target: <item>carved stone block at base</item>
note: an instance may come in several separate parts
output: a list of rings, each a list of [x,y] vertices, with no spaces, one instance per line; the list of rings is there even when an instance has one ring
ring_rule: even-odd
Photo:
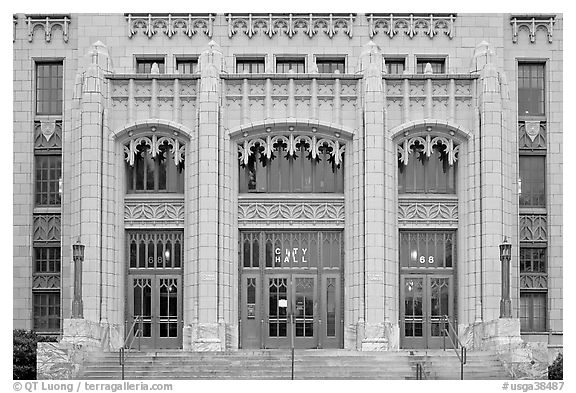
[[[63,380],[74,379],[78,374],[84,359],[85,352],[74,349],[72,344],[68,344],[47,342],[39,342],[37,348],[37,380]]]
[[[222,351],[226,350],[226,343],[221,336],[223,332],[226,333],[226,328],[225,324],[211,323],[199,323],[190,325],[183,327],[183,349],[187,351]]]
[[[495,320],[484,322],[482,327],[483,331],[481,349],[497,349],[513,345],[519,345],[522,341],[520,335],[520,320],[516,318],[500,318]]]
[[[354,324],[349,324],[344,327],[344,349],[351,350],[356,350],[356,344],[357,326]]]
[[[110,326],[106,324],[102,324],[84,319],[63,319],[63,337],[60,343],[73,345],[76,349],[83,349],[87,351],[110,351]],[[118,345],[118,333],[114,333],[114,344]]]
[[[361,348],[362,351],[382,351],[397,350],[399,346],[399,329],[397,324],[387,322],[375,324],[367,323],[365,325],[365,336],[362,341]]]

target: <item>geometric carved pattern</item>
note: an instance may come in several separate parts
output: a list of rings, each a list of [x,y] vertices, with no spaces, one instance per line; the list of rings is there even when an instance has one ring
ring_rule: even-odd
[[[287,145],[286,154],[291,157],[295,156],[300,150],[296,145],[303,143],[307,152],[310,153],[314,161],[320,154],[320,147],[327,145],[329,149],[328,153],[334,158],[334,163],[338,166],[341,161],[341,157],[344,153],[345,149],[345,145],[341,145],[337,139],[325,138],[317,139],[316,134],[311,137],[306,135],[294,136],[291,132],[288,136],[280,135],[273,136],[267,135],[265,140],[259,137],[244,140],[242,145],[238,145],[238,150],[240,154],[239,159],[242,165],[247,165],[249,161],[249,157],[255,153],[254,147],[258,144],[258,149],[260,149],[267,159],[271,159],[272,154],[280,144]]]
[[[60,289],[60,274],[34,274],[33,279],[33,289]]]
[[[542,30],[547,32],[548,38],[548,42],[552,44],[553,32],[553,28],[555,21],[555,15],[543,15],[539,16],[530,17],[520,16],[511,16],[510,22],[512,25],[512,35],[513,43],[518,43],[518,35],[520,30],[526,30],[528,31],[531,43],[535,43],[536,35],[537,30]]]
[[[446,201],[433,201],[421,200],[417,201],[411,200],[400,200],[398,207],[398,220],[406,224],[409,223],[441,223],[457,225],[458,221],[458,203],[456,200]]]
[[[133,226],[142,226],[154,224],[168,224],[171,226],[183,226],[184,222],[184,204],[182,200],[142,201],[126,201],[124,209],[124,218],[126,225]]]
[[[33,42],[34,32],[38,28],[44,29],[46,43],[51,41],[52,30],[56,27],[61,28],[64,42],[68,42],[68,26],[70,23],[70,19],[69,15],[58,15],[60,16],[53,15],[49,16],[37,15],[26,15],[26,21],[28,28],[28,38],[29,42]]]
[[[429,133],[425,138],[419,136],[411,138],[404,138],[397,147],[397,150],[400,162],[407,166],[410,153],[412,153],[412,147],[415,145],[419,145],[423,147],[423,152],[429,158],[433,152],[433,147],[439,144],[445,147],[449,165],[453,165],[456,161],[459,150],[459,146],[455,144],[454,140],[452,138],[439,136],[432,137]]]
[[[546,133],[546,122],[540,121],[518,121],[519,143],[519,149],[540,150],[545,150],[547,146]]]
[[[521,214],[520,219],[520,241],[547,241],[547,216],[542,214],[528,215]]]
[[[34,147],[37,149],[61,149],[62,145],[62,123],[61,119],[56,121],[35,121],[34,126],[35,131],[34,138]]]
[[[255,34],[266,35],[271,38],[276,34],[286,34],[290,39],[299,32],[307,35],[311,38],[319,32],[323,32],[331,38],[340,31],[351,38],[353,33],[353,28],[354,14],[334,14],[324,15],[302,14],[287,14],[275,15],[271,14],[261,15],[256,14],[236,15],[228,14],[227,18],[228,22],[228,35],[230,39],[239,30],[243,31],[251,39]]]
[[[520,289],[547,289],[548,274],[544,273],[522,273],[520,276]]]
[[[320,201],[295,202],[287,201],[240,200],[238,206],[238,220],[246,224],[248,223],[252,224],[260,222],[279,222],[292,224],[301,223],[328,223],[332,225],[343,225],[345,217],[344,212],[344,203],[342,200]]]
[[[33,221],[33,241],[60,241],[61,234],[61,230],[60,226],[61,224],[60,215],[35,215]]]
[[[198,32],[202,32],[211,39],[213,31],[213,22],[214,18],[212,14],[195,15],[191,14],[154,14],[136,15],[128,14],[126,17],[128,24],[128,37],[131,38],[139,31],[150,38],[155,35],[158,31],[162,31],[169,38],[178,33],[184,34],[190,38]]]
[[[455,17],[453,14],[445,15],[437,15],[429,14],[425,15],[403,14],[390,14],[386,15],[382,14],[369,14],[367,17],[369,24],[369,30],[370,38],[372,38],[381,31],[391,38],[402,31],[412,39],[415,35],[428,35],[431,39],[440,32],[444,32],[450,39],[453,38],[454,30],[454,21]]]

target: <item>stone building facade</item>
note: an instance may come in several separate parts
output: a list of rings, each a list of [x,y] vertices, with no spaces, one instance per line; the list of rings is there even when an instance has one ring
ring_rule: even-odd
[[[378,350],[438,347],[442,316],[447,315],[468,347],[480,349],[531,341],[555,351],[562,347],[562,16],[491,14],[134,14],[14,15],[14,327],[62,336],[62,342],[81,342],[113,351],[140,326],[146,347],[191,350],[286,347],[293,333],[297,347]],[[512,245],[509,281],[512,316],[500,319],[502,278],[499,245],[506,240]],[[75,276],[72,249],[77,242],[85,245],[81,282]],[[82,291],[82,315],[73,315],[74,286]]]

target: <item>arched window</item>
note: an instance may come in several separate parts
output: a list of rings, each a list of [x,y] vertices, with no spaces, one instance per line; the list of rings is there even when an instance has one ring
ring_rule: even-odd
[[[291,135],[285,136],[266,137],[267,139],[256,138],[245,141],[243,145],[239,145],[240,171],[240,192],[295,193],[343,193],[344,188],[343,179],[344,170],[343,155],[344,147],[338,141],[305,136],[295,136]]]
[[[456,175],[457,165],[456,161],[459,146],[454,145],[454,140],[438,136],[434,137],[428,135],[424,137],[405,138],[398,147],[399,162],[398,167],[398,187],[399,193],[425,193],[456,194]]]
[[[130,140],[124,147],[126,166],[126,189],[128,193],[149,192],[147,193],[164,192],[184,193],[184,144],[180,143],[177,139],[155,135],[151,137],[141,137]]]

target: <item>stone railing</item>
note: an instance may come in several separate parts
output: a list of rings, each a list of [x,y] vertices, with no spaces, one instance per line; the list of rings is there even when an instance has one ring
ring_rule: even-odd
[[[193,124],[195,119],[196,103],[200,75],[192,74],[117,74],[107,76],[111,80],[112,126],[114,130],[128,123],[153,118],[165,119],[184,124]]]
[[[262,195],[241,194],[238,200],[238,223],[240,228],[249,228],[278,227],[285,228],[306,226],[317,227],[343,227],[345,218],[344,209],[344,196],[302,194],[296,195],[282,194],[274,195],[270,194]]]
[[[184,35],[191,38],[198,33],[203,33],[212,39],[213,31],[214,18],[213,14],[126,14],[126,18],[128,26],[128,37],[131,38],[136,34],[146,36],[150,39],[159,32],[163,33],[169,38],[175,35]]]
[[[518,42],[519,31],[527,30],[531,44],[536,42],[536,34],[539,29],[547,32],[548,42],[552,44],[553,36],[553,28],[555,23],[556,15],[511,15],[510,22],[512,26],[512,38],[514,44]]]
[[[45,41],[50,43],[52,36],[53,29],[60,29],[62,33],[63,42],[68,42],[69,36],[70,15],[25,15],[28,32],[28,41],[32,42],[34,38],[34,33],[36,29],[42,29],[44,32]]]
[[[385,75],[384,78],[387,107],[387,118],[389,129],[412,120],[421,119],[440,119],[471,128],[473,124],[472,110],[476,93],[476,83],[477,75],[461,74],[405,74],[401,75]]]
[[[361,76],[348,74],[290,74],[237,74],[221,75],[225,82],[225,95],[228,118],[230,128],[267,119],[282,118],[303,118],[321,121],[351,128],[356,126],[359,84]]]
[[[457,228],[458,224],[458,201],[456,196],[440,196],[430,197],[426,196],[404,195],[400,194],[398,205],[398,221],[400,226],[405,228],[418,227],[429,225],[451,227]]]
[[[392,38],[397,35],[403,33],[412,39],[415,36],[428,36],[431,40],[435,36],[442,33],[452,40],[454,33],[454,28],[455,14],[366,14],[369,26],[369,34],[371,39],[378,34],[384,34]]]
[[[184,224],[184,199],[182,195],[178,196],[158,195],[160,196],[141,195],[133,194],[126,196],[124,207],[124,220],[126,228],[159,227],[181,228]]]

